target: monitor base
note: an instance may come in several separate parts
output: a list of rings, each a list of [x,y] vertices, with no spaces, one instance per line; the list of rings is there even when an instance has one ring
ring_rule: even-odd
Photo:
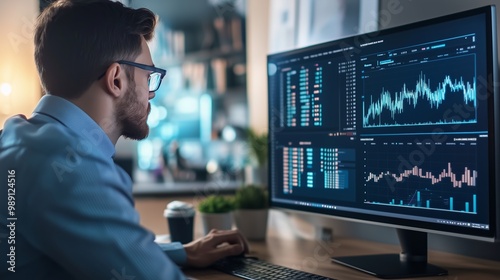
[[[426,262],[410,262],[400,261],[400,254],[383,254],[381,255],[374,255],[354,256],[340,257],[332,258],[332,261],[361,271],[375,276],[379,278],[388,279],[406,278],[415,277],[438,276],[447,275],[447,271],[439,267],[429,264]]]

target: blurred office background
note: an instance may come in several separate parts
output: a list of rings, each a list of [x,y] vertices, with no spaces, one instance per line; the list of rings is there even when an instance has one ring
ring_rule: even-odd
[[[156,93],[156,97],[151,102],[152,109],[148,121],[150,128],[150,134],[148,138],[123,150],[135,150],[132,176],[139,191],[142,186],[155,186],[161,189],[162,185],[174,183],[178,187],[193,185],[192,182],[215,182],[237,186],[244,180],[244,169],[248,162],[248,153],[246,145],[246,131],[249,126],[246,80],[246,44],[245,39],[246,4],[244,0],[232,1],[201,1],[197,0],[179,1],[129,1],[128,5],[135,8],[146,7],[156,12],[160,16],[154,39],[149,44],[153,59],[158,67],[167,68],[167,74],[162,86]]]

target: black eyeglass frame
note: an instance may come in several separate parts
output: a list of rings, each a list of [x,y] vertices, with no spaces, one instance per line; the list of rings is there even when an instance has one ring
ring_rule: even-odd
[[[123,64],[132,66],[145,70],[151,71],[153,72],[149,74],[151,78],[152,73],[153,74],[158,73],[160,74],[160,78],[157,86],[154,90],[150,90],[150,92],[156,91],[160,87],[162,80],[166,74],[167,71],[164,69],[158,68],[154,66],[139,63],[125,60],[120,60],[116,63]]]
[[[116,63],[128,65],[139,68],[145,70],[151,71],[153,72],[149,74],[150,76],[156,73],[160,74],[160,78],[157,86],[154,90],[150,90],[150,92],[156,91],[160,87],[162,80],[166,74],[167,70],[153,66],[125,60],[118,60],[120,61],[116,61]],[[104,73],[97,78],[100,79],[106,74]]]

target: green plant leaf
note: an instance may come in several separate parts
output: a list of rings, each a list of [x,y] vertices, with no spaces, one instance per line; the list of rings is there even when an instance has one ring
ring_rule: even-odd
[[[264,166],[267,161],[268,153],[268,134],[266,133],[258,134],[252,129],[248,129],[248,138],[249,148],[251,155],[255,157],[259,166]]]
[[[225,213],[234,210],[234,199],[233,199],[229,197],[216,195],[211,195],[202,200],[198,206],[199,211],[203,213]]]
[[[239,188],[236,193],[234,200],[236,209],[259,209],[268,208],[268,197],[266,189],[260,186],[253,185],[250,185]]]

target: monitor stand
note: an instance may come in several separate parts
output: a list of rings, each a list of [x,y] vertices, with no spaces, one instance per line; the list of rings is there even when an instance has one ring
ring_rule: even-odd
[[[439,267],[432,265],[427,262],[427,233],[401,229],[397,229],[398,236],[402,251],[399,255],[395,254],[371,255],[338,257],[332,258],[332,261],[361,271],[375,276],[379,278],[389,279],[447,275],[447,271]]]

